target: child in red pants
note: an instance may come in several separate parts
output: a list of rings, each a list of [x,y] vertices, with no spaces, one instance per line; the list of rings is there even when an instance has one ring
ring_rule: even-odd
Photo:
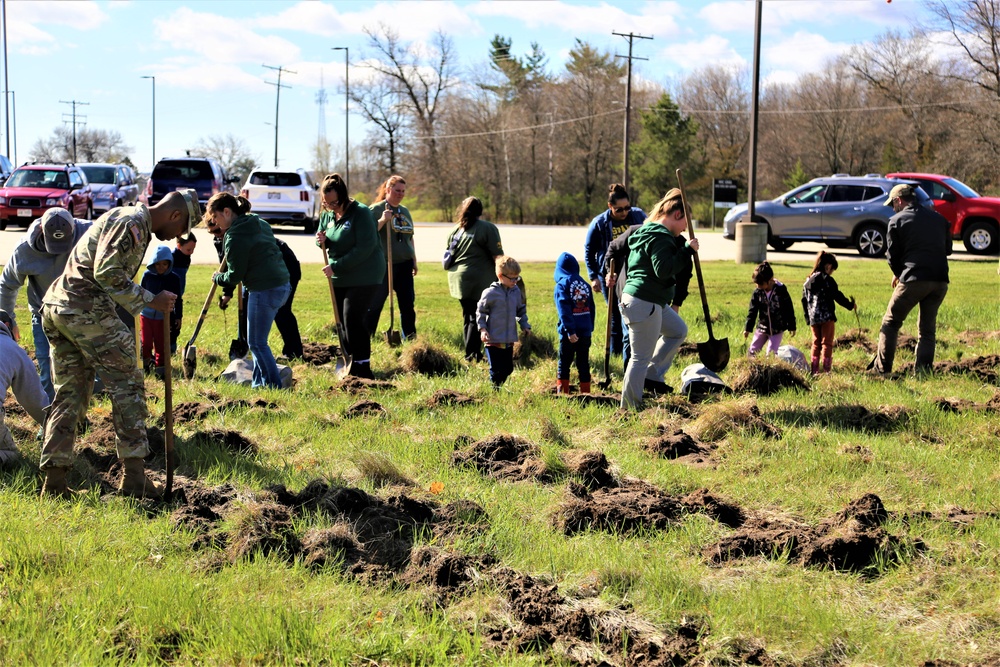
[[[838,261],[832,253],[820,251],[816,257],[812,273],[804,283],[802,301],[807,323],[812,328],[812,349],[811,370],[814,375],[820,372],[820,361],[822,357],[822,371],[827,372],[831,371],[836,318],[835,313],[835,303],[849,310],[854,310],[856,306],[855,300],[846,298],[831,275],[838,267]]]
[[[147,306],[141,313],[140,318],[141,351],[144,369],[149,370],[153,366],[161,370],[164,365],[164,353],[169,354],[169,341],[164,341],[163,314]],[[147,265],[147,270],[142,277],[141,287],[155,294],[165,290],[179,295],[181,291],[181,278],[172,271],[173,257],[171,249],[167,246],[159,246],[152,262]],[[182,311],[182,299],[178,297],[171,315],[171,326],[179,328]]]

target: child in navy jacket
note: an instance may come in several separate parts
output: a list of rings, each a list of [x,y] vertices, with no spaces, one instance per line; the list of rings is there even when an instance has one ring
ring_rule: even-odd
[[[147,265],[147,269],[141,280],[141,287],[155,294],[165,290],[178,294],[171,316],[171,328],[179,330],[183,309],[180,277],[172,271],[173,257],[170,247],[161,245],[157,249],[153,260]],[[150,307],[145,307],[140,314],[141,332],[141,348],[144,368],[149,369],[152,364],[160,371],[164,365],[164,353],[169,342],[164,340],[163,323],[163,314]]]
[[[591,286],[581,277],[579,264],[573,255],[564,252],[558,258],[554,273],[555,284],[554,299],[558,316],[558,332],[560,336],[557,384],[556,393],[568,394],[571,366],[575,358],[580,384],[580,393],[590,393],[591,377],[589,354],[595,321],[595,304]]]
[[[813,271],[804,283],[802,301],[806,319],[812,330],[811,371],[814,375],[820,372],[820,361],[822,357],[822,372],[831,372],[836,318],[835,311],[835,303],[851,311],[857,307],[853,298],[849,300],[840,290],[832,274],[838,267],[837,258],[831,253],[821,251],[817,254],[814,264]]]
[[[490,378],[495,389],[499,389],[513,371],[513,345],[518,340],[517,329],[518,322],[524,332],[530,332],[530,327],[521,290],[518,285],[520,266],[512,257],[501,255],[495,261],[497,280],[484,290],[477,305],[477,325],[480,332],[482,342],[486,344],[486,353],[490,369]]]

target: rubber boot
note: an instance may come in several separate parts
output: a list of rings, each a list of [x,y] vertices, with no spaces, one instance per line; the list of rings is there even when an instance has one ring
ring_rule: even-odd
[[[579,390],[581,394],[587,394],[591,393],[591,382],[585,382],[581,381],[579,384]]]
[[[832,364],[832,357],[824,357],[823,362],[823,372],[827,373],[831,372]]]
[[[819,357],[813,357],[811,361],[811,375],[817,375],[819,371],[819,364],[820,362]]]
[[[68,468],[54,467],[45,470],[45,479],[41,491],[41,497],[47,497],[68,499],[73,497],[77,492],[69,488],[66,478],[68,472]]]
[[[145,475],[144,462],[142,458],[123,458],[124,468],[124,474],[118,491],[123,495],[139,498],[161,498],[162,490]]]
[[[556,394],[564,394],[568,395],[570,393],[569,380],[567,379],[557,379]]]

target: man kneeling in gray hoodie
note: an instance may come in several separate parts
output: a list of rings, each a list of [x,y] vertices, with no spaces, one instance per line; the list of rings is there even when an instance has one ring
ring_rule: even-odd
[[[6,311],[0,310],[0,466],[6,466],[18,460],[20,455],[16,448],[11,434],[5,423],[6,414],[2,403],[9,387],[13,392],[15,399],[36,422],[43,424],[45,417],[45,407],[49,404],[34,365],[25,351],[14,340],[11,332],[12,320]]]

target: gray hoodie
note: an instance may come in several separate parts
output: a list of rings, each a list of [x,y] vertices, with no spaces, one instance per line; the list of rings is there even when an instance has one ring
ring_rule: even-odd
[[[0,396],[6,396],[8,387],[12,390],[17,401],[34,420],[41,424],[45,418],[44,410],[48,402],[34,365],[24,350],[15,342],[6,326],[0,322]],[[17,454],[12,437],[4,422],[6,416],[2,403],[0,403],[0,464]]]
[[[32,222],[23,238],[15,248],[0,277],[0,310],[5,310],[16,324],[15,305],[18,293],[26,280],[28,284],[28,304],[32,315],[37,314],[41,306],[43,297],[48,288],[62,273],[69,259],[70,252],[56,255],[45,252],[41,225],[39,219]],[[91,226],[92,222],[75,219],[75,244]]]

